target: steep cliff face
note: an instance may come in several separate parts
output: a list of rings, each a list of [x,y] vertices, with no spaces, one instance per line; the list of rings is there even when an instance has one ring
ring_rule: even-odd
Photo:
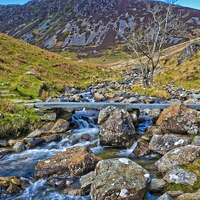
[[[127,36],[126,32],[131,29],[131,25],[134,21],[138,21],[144,23],[148,20],[149,14],[145,8],[144,2],[137,0],[39,0],[33,0],[24,5],[12,5],[4,6],[0,5],[0,32],[5,33],[13,37],[21,39],[29,43],[38,45],[43,48],[50,49],[53,51],[63,51],[72,46],[91,46],[98,49],[104,49],[118,41],[125,44]],[[177,14],[181,11],[183,15],[183,20],[187,26],[187,34],[185,34],[185,38],[172,38],[167,42],[170,44],[175,44],[187,38],[194,36],[198,36],[200,25],[200,10],[197,10],[176,6],[175,5],[174,10]]]

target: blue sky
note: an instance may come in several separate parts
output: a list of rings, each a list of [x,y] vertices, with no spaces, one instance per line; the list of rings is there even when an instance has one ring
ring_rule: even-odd
[[[200,10],[200,0],[179,0],[179,4],[182,6],[187,7],[195,8]],[[26,3],[30,0],[0,0],[0,4],[4,5],[11,4],[21,4],[21,5]]]

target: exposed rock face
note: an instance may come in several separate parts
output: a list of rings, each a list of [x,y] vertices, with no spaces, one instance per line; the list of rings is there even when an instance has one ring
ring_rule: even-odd
[[[158,120],[157,121],[157,125],[158,125],[161,132],[166,133],[186,134],[197,134],[199,129],[198,130],[197,121],[197,111],[192,109],[187,108],[184,104],[176,104],[169,107],[162,112]]]
[[[28,143],[26,146],[27,149],[31,149],[35,147],[40,146],[44,141],[44,139],[42,138],[38,138],[40,139],[33,140],[33,141]]]
[[[189,136],[180,135],[176,134],[169,134],[161,135],[154,134],[151,140],[149,145],[149,149],[163,155],[169,151],[175,148],[188,145],[189,144],[193,141],[192,140]]]
[[[178,200],[196,200],[200,199],[200,191],[199,191],[195,193],[187,193],[183,194],[178,197]]]
[[[183,50],[180,55],[178,59],[178,64],[180,64],[193,56],[194,56],[195,53],[200,50],[200,42],[193,42],[193,43],[189,45],[184,49]]]
[[[195,174],[191,173],[190,173],[175,165],[173,166],[172,166],[164,177],[163,179],[167,181],[168,183],[185,184],[193,185],[196,180],[197,182],[197,176]]]
[[[151,180],[150,188],[149,189],[151,193],[157,193],[162,191],[166,185],[166,183],[163,179],[159,179],[155,178]]]
[[[117,158],[115,159],[103,160],[98,163],[94,172],[88,180],[88,184],[85,183],[84,187],[91,185],[90,195],[92,200],[115,199],[115,200],[122,199],[132,199],[130,200],[138,199],[142,199],[146,191],[148,184],[150,176],[149,172],[136,163],[126,158]]]
[[[130,147],[133,143],[135,140],[135,129],[130,114],[124,109],[117,109],[116,107],[110,106],[104,109],[100,111],[98,121],[99,129],[99,133],[100,143],[103,145],[111,145],[120,148]]]
[[[41,178],[55,177],[62,176],[72,176],[77,175],[84,174],[90,171],[94,170],[94,169],[96,165],[100,160],[100,159],[93,155],[89,150],[89,149],[83,146],[78,146],[70,148],[69,148],[62,152],[56,153],[52,158],[46,159],[39,161],[34,171],[34,176],[36,179]]]
[[[155,163],[155,165],[162,173],[166,173],[173,165],[176,165],[187,164],[194,161],[199,157],[200,151],[200,146],[188,145],[184,147],[182,147],[176,148],[172,150],[167,153]]]
[[[142,1],[118,0],[113,1],[109,0],[104,0],[76,1],[74,0],[70,1],[60,0],[58,5],[58,0],[49,0],[47,5],[46,1],[31,1],[23,5],[0,5],[0,24],[1,22],[0,32],[6,33],[11,36],[19,38],[32,44],[37,44],[45,48],[50,49],[57,47],[59,51],[69,46],[81,46],[92,45],[91,54],[96,54],[99,48],[94,49],[94,45],[101,46],[107,50],[110,42],[114,43],[117,41],[126,41],[126,32],[130,29],[133,22],[146,25],[147,21],[151,17],[145,10],[145,6]],[[172,9],[176,15],[181,9],[186,17],[181,18],[186,25],[185,31],[187,33],[199,28],[199,19],[195,16],[199,16],[199,10],[184,8],[177,6]],[[167,42],[169,44],[176,44],[183,38],[177,37],[171,37]],[[133,71],[126,74],[129,75],[133,74]],[[134,72],[141,71],[136,69]],[[183,36],[187,37],[188,33]],[[68,93],[73,91],[67,90]],[[50,16],[54,16],[54,18],[48,17]],[[18,14],[23,12],[23,15]],[[135,17],[140,15],[140,18]],[[51,29],[55,26],[54,30]]]

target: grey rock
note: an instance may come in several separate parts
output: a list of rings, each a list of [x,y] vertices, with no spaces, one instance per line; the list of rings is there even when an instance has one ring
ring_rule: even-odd
[[[53,133],[59,133],[66,132],[69,128],[70,122],[67,121],[63,119],[59,119],[55,124],[51,130],[50,132]]]
[[[125,158],[114,158],[116,159],[101,160],[96,166],[94,174],[95,174],[94,180],[92,182],[91,186],[90,195],[92,200],[115,199],[115,200],[126,199],[132,199],[130,200],[138,199],[142,199],[146,191],[150,177],[149,172],[139,165],[129,159]]]
[[[175,165],[173,166],[172,166],[166,174],[163,179],[167,181],[168,183],[185,184],[193,185],[196,180],[197,182],[197,176],[195,174],[191,173],[190,173]]]
[[[22,142],[18,142],[13,146],[13,150],[17,151],[15,152],[20,152],[25,150],[26,149],[24,144]]]
[[[157,199],[159,200],[174,200],[166,193],[164,194]]]
[[[178,60],[178,64],[180,64],[190,58],[198,51],[199,51],[200,47],[200,42],[193,42],[193,43],[189,45],[184,49],[183,50],[179,56]]]
[[[181,147],[176,148],[172,150],[167,153],[156,162],[155,165],[162,173],[164,173],[168,172],[169,169],[174,165],[188,164],[194,161],[199,157],[200,151],[200,146],[188,145],[187,146]]]
[[[180,135],[176,134],[169,134],[161,135],[154,134],[151,140],[149,145],[149,149],[163,155],[169,151],[175,148],[188,145],[189,144],[193,141],[192,140],[189,136]]]
[[[98,119],[100,144],[105,145],[111,145],[120,148],[124,148],[132,146],[133,142],[137,141],[136,140],[135,135],[136,137],[135,128],[132,119],[130,115],[127,111],[126,109],[116,109],[118,108],[111,106],[109,106],[104,109],[100,111]]]
[[[27,138],[31,138],[40,137],[42,135],[42,131],[38,129],[36,129],[36,130],[30,133],[27,137]]]
[[[177,191],[168,191],[166,192],[169,196],[175,198],[173,197],[177,197],[183,194],[184,192],[179,190]]]
[[[149,189],[151,193],[155,193],[160,192],[163,190],[166,185],[166,183],[163,179],[159,179],[155,178],[151,180],[150,187]]]
[[[41,115],[41,120],[48,121],[55,121],[57,116],[57,114],[55,113],[45,113],[42,117]]]
[[[178,200],[199,200],[200,198],[200,191],[195,192],[197,193],[186,193],[179,196],[178,195]]]
[[[81,191],[82,195],[89,195],[90,191],[90,189],[91,185],[94,180],[95,176],[94,171],[91,171],[91,172],[81,177],[79,181],[80,181],[81,187]]]
[[[31,149],[35,147],[39,146],[45,141],[43,140],[45,139],[42,138],[34,140],[26,145],[27,150],[28,149]]]
[[[137,103],[138,102],[138,98],[134,97],[132,97],[126,101],[128,102],[126,103]]]
[[[4,140],[0,140],[0,147],[6,147],[7,146],[7,142]]]
[[[97,103],[98,102],[103,101],[105,98],[102,94],[96,93],[95,92],[94,99]]]
[[[41,78],[36,74],[33,72],[30,71],[26,72],[26,74],[27,74],[35,76],[38,80],[41,80]]]
[[[200,146],[200,136],[195,136],[193,142],[192,140],[192,145]]]

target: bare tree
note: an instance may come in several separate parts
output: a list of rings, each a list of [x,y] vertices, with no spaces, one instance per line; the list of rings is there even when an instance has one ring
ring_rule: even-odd
[[[166,0],[165,3],[161,2],[154,2],[144,1],[149,18],[147,22],[141,23],[137,21],[133,21],[132,29],[129,35],[128,43],[128,47],[136,53],[142,73],[143,79],[143,83],[145,87],[149,87],[153,86],[153,79],[154,71],[158,65],[163,48],[167,41],[173,37],[181,37],[182,33],[184,29],[184,25],[181,18],[182,13],[175,13],[174,10],[177,0]]]

